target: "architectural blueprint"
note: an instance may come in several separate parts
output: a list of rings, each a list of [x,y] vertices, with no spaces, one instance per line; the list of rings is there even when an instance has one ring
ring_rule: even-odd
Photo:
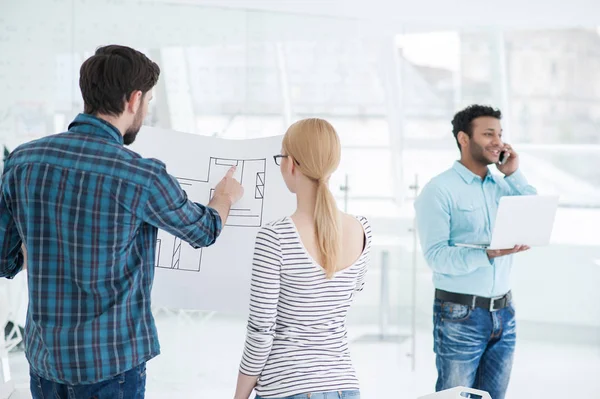
[[[195,249],[186,242],[184,237],[175,237],[159,229],[156,243],[155,266],[155,277],[152,294],[153,305],[176,308],[215,310],[230,313],[247,314],[251,272],[255,237],[260,227],[271,221],[279,219],[292,213],[295,205],[295,198],[288,191],[272,156],[281,153],[281,136],[244,140],[229,140],[184,133],[157,128],[143,127],[131,148],[146,158],[155,158],[165,163],[169,174],[176,178],[190,201],[207,206],[213,196],[215,187],[232,166],[236,166],[235,178],[244,186],[244,197],[232,207],[226,223],[215,244],[205,248]]]
[[[208,164],[207,178],[202,180],[179,177],[177,179],[184,190],[187,194],[189,199],[197,203],[206,204],[212,199],[215,187],[230,168],[236,166],[235,178],[246,188],[245,196],[236,204],[232,208],[225,226],[244,227],[261,227],[263,220],[263,214],[266,168],[266,159],[229,159],[210,157]],[[200,272],[201,269],[203,249],[195,249],[178,238],[160,230],[157,241],[156,267]]]

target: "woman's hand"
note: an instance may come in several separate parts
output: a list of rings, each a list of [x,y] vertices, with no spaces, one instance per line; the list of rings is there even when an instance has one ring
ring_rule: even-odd
[[[250,395],[252,391],[256,385],[258,378],[258,376],[250,376],[240,373],[238,375],[237,385],[235,394],[234,399],[249,399]]]

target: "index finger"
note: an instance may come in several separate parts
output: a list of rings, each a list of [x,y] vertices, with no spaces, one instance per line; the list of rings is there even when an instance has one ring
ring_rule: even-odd
[[[232,178],[236,170],[236,166],[232,166],[228,171],[226,175],[226,177]]]

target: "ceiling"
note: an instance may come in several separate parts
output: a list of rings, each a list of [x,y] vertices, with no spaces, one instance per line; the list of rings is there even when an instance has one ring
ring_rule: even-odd
[[[408,29],[455,28],[459,27],[464,29],[485,27],[538,28],[592,27],[600,26],[600,1],[595,0],[456,0],[128,0],[141,2],[193,4],[226,8],[270,11],[275,12],[353,18],[376,21],[383,24],[391,23],[396,24],[401,23]]]

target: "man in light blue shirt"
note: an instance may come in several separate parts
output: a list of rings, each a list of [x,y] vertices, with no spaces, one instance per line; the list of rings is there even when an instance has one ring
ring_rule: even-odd
[[[502,141],[501,112],[488,106],[473,105],[457,113],[452,121],[454,134],[462,157],[448,170],[432,179],[423,189],[415,203],[417,223],[422,249],[427,262],[433,271],[433,280],[436,290],[434,308],[434,347],[438,377],[436,387],[437,392],[460,385],[488,391],[493,399],[504,399],[509,381],[515,344],[515,321],[510,292],[510,274],[513,254],[528,249],[527,245],[505,250],[489,250],[454,246],[458,243],[490,243],[499,201],[502,196],[536,194],[536,190],[529,185],[519,169],[519,157],[512,147]],[[488,165],[495,164],[504,177],[492,175]],[[505,158],[500,165],[501,155]]]

